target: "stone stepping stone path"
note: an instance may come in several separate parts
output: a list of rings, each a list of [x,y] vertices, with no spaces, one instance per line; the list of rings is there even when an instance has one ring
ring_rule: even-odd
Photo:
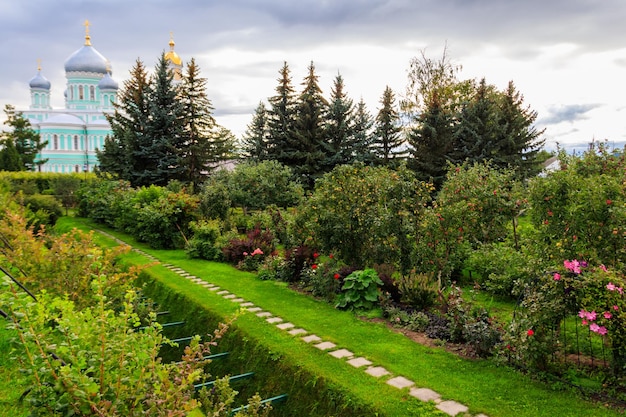
[[[451,416],[469,416],[468,412],[469,408],[465,405],[449,399],[443,400],[440,394],[426,387],[417,387],[414,382],[401,375],[394,375],[382,366],[376,365],[366,358],[362,357],[355,357],[355,353],[344,348],[338,348],[335,343],[323,339],[315,334],[311,334],[305,329],[296,327],[294,323],[284,322],[283,318],[276,316],[272,313],[261,308],[230,292],[191,274],[179,267],[167,263],[161,265],[169,270],[190,281],[240,305],[250,312],[263,319],[270,324],[275,325],[277,329],[284,331],[293,336],[299,336],[304,343],[310,344],[316,348],[339,360],[345,360],[347,364],[359,369],[363,369],[365,373],[375,378],[384,379],[385,383],[400,390],[408,390],[409,395],[421,401],[434,403],[437,409]],[[160,262],[154,256],[137,249],[132,249],[136,252],[141,254],[153,262]],[[122,245],[126,245],[126,243],[103,231],[98,231]],[[472,417],[489,417],[484,414],[477,414]]]

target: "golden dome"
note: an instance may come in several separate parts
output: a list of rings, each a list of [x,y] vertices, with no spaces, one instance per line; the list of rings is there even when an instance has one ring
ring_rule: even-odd
[[[173,64],[177,66],[182,66],[182,60],[180,57],[174,50],[175,43],[173,39],[173,35],[174,34],[170,33],[170,42],[169,40],[170,51],[165,54],[165,59],[169,61]]]

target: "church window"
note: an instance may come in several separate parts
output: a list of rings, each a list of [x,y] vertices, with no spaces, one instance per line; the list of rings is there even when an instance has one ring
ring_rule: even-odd
[[[79,96],[79,100],[83,100],[84,99],[84,95],[83,86],[81,85],[78,86]]]
[[[74,100],[74,86],[70,86],[69,89],[69,96],[70,100]]]
[[[73,139],[74,141],[74,150],[78,150],[79,148],[79,142],[78,137],[76,134]]]
[[[95,90],[94,86],[90,86],[89,89],[89,96],[91,101],[95,100]]]
[[[79,165],[75,165],[74,170],[76,173],[80,172],[80,168]]]
[[[53,135],[53,148],[54,150],[58,150],[59,148],[59,140],[57,134]]]

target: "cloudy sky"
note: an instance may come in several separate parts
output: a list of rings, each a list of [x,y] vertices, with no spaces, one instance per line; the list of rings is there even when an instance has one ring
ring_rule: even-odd
[[[388,84],[400,98],[406,90],[409,61],[423,50],[433,59],[440,57],[445,45],[453,62],[462,66],[461,78],[483,78],[503,90],[512,79],[530,107],[538,112],[538,128],[544,128],[549,148],[558,143],[569,148],[582,147],[593,139],[623,146],[626,139],[626,4],[622,0],[221,0],[23,0],[0,0],[0,47],[5,58],[0,70],[0,107],[10,103],[24,110],[30,103],[28,83],[37,71],[37,59],[42,59],[42,74],[52,82],[52,107],[63,108],[64,60],[83,45],[86,19],[91,22],[90,33],[93,46],[111,62],[114,78],[121,83],[138,57],[151,69],[162,51],[168,50],[169,35],[173,32],[177,52],[185,62],[194,56],[209,84],[208,91],[219,123],[241,136],[259,102],[274,94],[278,72],[285,60],[291,68],[294,86],[299,89],[309,63],[313,60],[326,98],[336,74],[341,73],[349,96],[357,102],[362,96],[372,114],[376,113],[383,90]]]

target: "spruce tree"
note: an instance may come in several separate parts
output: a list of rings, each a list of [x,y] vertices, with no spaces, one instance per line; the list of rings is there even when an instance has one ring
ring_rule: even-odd
[[[499,95],[498,107],[499,111],[500,137],[498,138],[496,155],[493,159],[494,165],[502,167],[510,167],[515,170],[521,178],[527,178],[536,174],[541,170],[540,162],[537,157],[545,142],[541,137],[545,130],[537,130],[534,126],[537,116],[537,112],[532,110],[528,107],[524,107],[523,97],[516,89],[514,83],[510,81],[505,91]]]
[[[493,86],[487,85],[484,77],[480,82],[472,99],[465,103],[458,117],[458,125],[454,135],[454,147],[449,159],[455,164],[460,164],[466,161],[473,163],[491,160],[497,156],[497,144],[501,134],[501,127],[498,121],[499,111]]]
[[[313,188],[314,180],[323,174],[323,164],[326,157],[325,152],[325,133],[324,124],[328,109],[328,104],[321,91],[313,62],[308,66],[308,73],[303,82],[303,90],[299,97],[293,137],[289,138],[287,161],[286,165],[291,167],[306,187]]]
[[[144,170],[148,162],[138,156],[138,152],[149,143],[146,136],[146,130],[150,113],[148,102],[149,79],[147,71],[142,61],[137,59],[134,66],[130,71],[130,78],[124,82],[123,86],[118,96],[118,102],[114,105],[115,111],[110,115],[106,115],[111,127],[112,135],[106,138],[102,151],[98,150],[99,169],[123,179],[130,181],[133,185],[137,185],[135,172]]]
[[[289,68],[287,62],[284,62],[283,66],[279,71],[278,85],[276,88],[276,95],[268,99],[270,106],[268,113],[268,134],[267,151],[268,159],[276,160],[286,165],[290,166],[290,156],[293,151],[291,147],[292,138],[294,133],[294,126],[296,111],[296,101],[295,90],[293,86]]]
[[[335,166],[351,163],[355,157],[354,152],[355,138],[354,123],[354,105],[352,100],[348,97],[344,91],[344,85],[342,76],[337,74],[331,91],[331,95],[326,122],[326,140],[324,141],[326,158],[323,165],[326,172],[331,171]]]
[[[246,131],[242,139],[242,149],[244,156],[252,161],[258,162],[269,159],[268,154],[269,131],[268,126],[268,112],[263,102],[260,102],[256,109],[251,122],[247,127]]]
[[[4,139],[0,140],[0,171],[10,171],[12,172],[25,170],[23,165],[20,155],[15,146],[13,139],[9,138]]]
[[[133,174],[134,178],[134,185],[141,186],[154,185],[166,185],[171,179],[184,179],[184,171],[182,150],[184,146],[184,128],[185,118],[184,109],[178,96],[180,87],[174,80],[174,72],[170,69],[164,53],[162,54],[156,66],[154,75],[152,76],[147,96],[148,100],[149,117],[146,124],[145,135],[140,142],[141,147],[134,150],[133,156],[145,162],[143,169],[136,170]]]
[[[207,79],[200,77],[200,69],[192,58],[187,66],[182,78],[181,94],[180,99],[182,105],[183,119],[183,138],[180,144],[180,155],[182,167],[181,180],[191,183],[194,187],[200,184],[206,178],[206,174],[211,167],[209,163],[218,159],[219,155],[214,154],[215,149],[212,142],[216,137],[216,122],[213,116],[213,107],[206,93]]]
[[[429,102],[424,104],[424,109],[417,119],[417,125],[409,130],[407,135],[411,157],[408,164],[409,168],[415,171],[417,178],[423,181],[432,182],[436,190],[440,189],[446,175],[448,157],[453,149],[453,137],[455,129],[455,122],[454,115],[447,110],[440,101],[438,94],[435,93],[428,98]]]
[[[12,130],[6,132],[2,132],[1,137],[11,142],[20,159],[20,170],[34,170],[47,162],[47,160],[38,159],[37,156],[48,143],[47,141],[42,141],[38,132],[33,129],[28,119],[25,118],[21,112],[16,112],[14,106],[6,104],[4,110],[7,119],[3,123]]]
[[[373,135],[372,132],[374,124],[374,120],[372,116],[369,112],[362,97],[361,100],[357,103],[354,115],[353,138],[353,156],[355,162],[361,162],[368,165],[373,164],[375,159],[372,148]]]
[[[401,133],[402,128],[398,111],[396,108],[395,95],[388,85],[384,91],[380,101],[381,107],[376,117],[373,145],[373,150],[376,157],[376,163],[385,166],[391,166],[395,162],[400,159],[405,152],[400,147],[405,143]]]

